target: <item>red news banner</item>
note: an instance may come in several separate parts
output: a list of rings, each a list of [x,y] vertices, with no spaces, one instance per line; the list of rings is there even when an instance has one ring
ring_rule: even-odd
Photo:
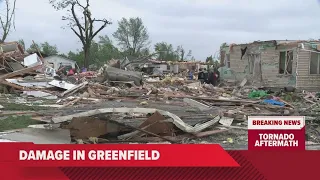
[[[305,117],[301,116],[249,116],[248,119],[248,150],[270,150],[272,149],[277,150],[305,150]]]
[[[73,167],[77,166],[88,167],[90,166],[99,167],[239,167],[239,165],[220,145],[216,144],[205,145],[205,144],[194,145],[190,144],[184,144],[180,145],[176,144],[108,144],[82,145],[69,144],[63,145],[44,145],[28,143],[0,143],[0,164],[15,165],[26,167]]]

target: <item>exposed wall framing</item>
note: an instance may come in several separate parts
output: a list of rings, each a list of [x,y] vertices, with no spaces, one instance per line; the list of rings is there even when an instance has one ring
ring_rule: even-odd
[[[311,53],[309,67],[309,73],[310,75],[315,74],[320,74],[320,53],[318,52],[309,52]]]
[[[293,51],[291,50],[289,51],[280,51],[279,62],[279,74],[292,74],[293,57]]]
[[[225,63],[228,69],[229,68],[231,67],[230,54],[228,54],[230,53],[226,54],[226,63]]]

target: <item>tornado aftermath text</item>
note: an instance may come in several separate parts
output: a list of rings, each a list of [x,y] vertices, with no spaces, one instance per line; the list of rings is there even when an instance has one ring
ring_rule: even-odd
[[[257,147],[277,147],[275,146],[282,147],[297,147],[298,145],[298,140],[295,140],[294,138],[294,134],[259,134],[259,140],[256,140],[255,145]]]

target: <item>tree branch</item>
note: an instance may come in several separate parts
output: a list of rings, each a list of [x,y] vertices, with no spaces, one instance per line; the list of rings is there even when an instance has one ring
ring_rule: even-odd
[[[13,9],[11,15],[9,19],[9,22],[12,22],[12,23],[14,27],[15,29],[15,20],[12,20],[12,18],[13,18],[15,14],[16,4],[16,0],[14,0],[13,7]],[[10,23],[10,24],[11,24],[11,23]]]
[[[111,22],[107,20],[103,20],[104,24],[94,33],[93,34],[91,38],[92,39],[103,29],[109,24],[111,24]],[[94,20],[97,21],[102,21],[100,20]]]
[[[76,15],[75,11],[75,7],[76,3],[72,3],[71,10],[73,17],[76,23],[76,25],[79,29],[81,37],[84,37],[82,31],[83,29],[84,31],[84,29],[80,23],[80,22]]]
[[[125,65],[122,66],[125,67],[132,63],[139,63],[147,61],[149,58],[155,55],[160,53],[161,52],[156,52],[150,55],[141,57],[134,60],[125,64]],[[135,61],[138,59],[141,59],[139,61]]]
[[[81,41],[84,46],[85,44],[85,42],[81,35],[72,27],[71,26],[71,30],[78,36]]]
[[[12,11],[10,11],[10,5],[9,0],[5,0],[6,8],[6,14],[5,21],[3,21],[3,19],[0,15],[0,22],[2,27],[3,33],[2,37],[1,38],[1,42],[4,42],[6,39],[11,29],[11,25],[13,24],[14,26],[14,22],[13,18],[15,14],[16,2],[16,0],[14,0],[13,7]]]

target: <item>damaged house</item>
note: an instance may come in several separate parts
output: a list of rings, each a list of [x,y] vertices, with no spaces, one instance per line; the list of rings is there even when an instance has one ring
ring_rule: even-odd
[[[73,68],[78,68],[78,66],[76,62],[76,61],[70,59],[57,55],[54,55],[46,57],[44,59],[49,65],[49,66],[53,68],[57,71],[60,67],[61,65],[64,66],[71,66]]]
[[[302,90],[317,91],[320,87],[320,41],[292,41],[286,40],[282,41],[276,40],[270,41],[257,41],[247,44],[233,44],[227,45],[221,48],[221,57],[220,62],[222,66],[220,69],[221,78],[225,80],[230,80],[241,81],[245,78],[252,84],[257,86],[276,87],[281,87],[292,86]]]

